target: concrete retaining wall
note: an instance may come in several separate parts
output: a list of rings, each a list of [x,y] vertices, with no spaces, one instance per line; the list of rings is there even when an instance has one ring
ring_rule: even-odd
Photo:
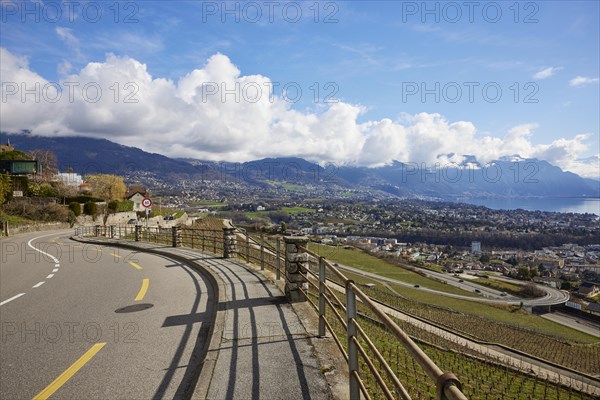
[[[109,214],[105,225],[104,222],[104,216],[99,214],[94,221],[93,216],[83,215],[77,217],[76,225],[81,226],[110,225],[121,225],[126,224],[131,219],[137,219],[137,214],[133,211],[129,212],[122,212],[113,214]],[[159,226],[162,228],[169,228],[179,224],[190,225],[194,221],[185,212],[180,218],[173,220],[164,220],[164,216],[158,216],[148,219],[148,225],[154,227]],[[140,220],[145,226],[145,218],[141,218]]]
[[[67,223],[56,222],[54,223],[43,223],[28,225],[10,226],[9,224],[8,231],[9,237],[16,234],[32,232],[54,230],[63,229],[67,229],[71,226]],[[0,232],[0,236],[4,236],[1,234]]]
[[[107,220],[106,225],[118,225],[125,224],[131,219],[137,219],[136,212],[132,211],[129,212],[121,212],[113,214],[109,214]]]

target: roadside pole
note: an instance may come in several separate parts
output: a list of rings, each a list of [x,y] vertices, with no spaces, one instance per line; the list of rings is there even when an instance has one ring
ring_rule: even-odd
[[[149,227],[149,223],[148,218],[149,220],[149,214],[153,203],[151,199],[147,197],[143,199],[141,203],[144,208],[145,208],[146,214],[146,240],[148,240],[149,236],[148,231]]]
[[[148,233],[149,223],[148,219],[149,219],[150,208],[146,208],[145,211],[146,219],[145,223],[146,222],[146,241],[148,241],[149,234]]]

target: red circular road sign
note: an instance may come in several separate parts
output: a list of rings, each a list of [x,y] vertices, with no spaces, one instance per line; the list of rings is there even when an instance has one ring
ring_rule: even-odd
[[[148,208],[150,208],[152,205],[152,200],[149,198],[144,198],[141,203],[143,207]]]

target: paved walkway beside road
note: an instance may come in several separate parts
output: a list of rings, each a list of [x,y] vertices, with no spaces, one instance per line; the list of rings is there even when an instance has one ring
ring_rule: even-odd
[[[218,298],[212,324],[200,330],[201,334],[211,335],[203,352],[194,356],[205,358],[192,399],[330,399],[334,397],[324,376],[311,340],[319,340],[310,336],[300,319],[279,288],[258,272],[239,262],[182,248],[176,248],[141,242],[118,241],[113,239],[75,237],[76,240],[103,245],[124,246],[142,251],[152,252],[183,261],[207,274],[214,285]]]

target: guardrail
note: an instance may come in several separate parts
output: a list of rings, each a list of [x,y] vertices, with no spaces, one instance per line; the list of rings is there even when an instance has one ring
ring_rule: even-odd
[[[171,245],[174,247],[184,246],[194,249],[198,249],[204,252],[211,252],[215,254],[222,254],[224,247],[224,235],[223,230],[182,227],[177,226],[169,228],[128,224],[126,225],[112,225],[104,226],[100,225],[92,226],[84,226],[75,228],[75,234],[82,236],[100,236],[115,239],[119,239],[150,242],[153,243]]]
[[[392,319],[366,294],[352,281],[339,271],[333,264],[302,246],[300,250],[309,255],[307,273],[310,289],[306,294],[307,299],[319,314],[319,336],[325,336],[325,329],[329,331],[348,363],[350,376],[350,399],[358,399],[362,395],[367,399],[371,397],[361,370],[367,369],[376,382],[378,393],[388,399],[393,399],[397,396],[402,399],[411,399],[411,397],[390,365],[359,320],[373,320],[375,316],[380,323],[397,339],[418,363],[430,379],[435,382],[437,399],[467,399],[460,390],[461,384],[454,374],[448,372],[444,373]],[[327,309],[345,329],[347,346],[343,346],[327,316]],[[326,281],[332,280],[345,288],[345,301],[341,301]],[[365,310],[365,314],[359,313],[359,304]],[[312,298],[319,299],[316,305]],[[341,314],[340,310],[346,315],[344,319]],[[376,367],[375,362],[379,363],[379,368]],[[360,360],[364,363],[361,369]]]
[[[442,371],[395,322],[352,281],[339,271],[333,264],[304,247],[299,247],[298,251],[308,255],[305,267],[307,287],[303,294],[319,315],[318,335],[324,337],[328,330],[348,364],[350,376],[349,399],[358,399],[362,396],[367,399],[380,395],[388,399],[400,398],[407,400],[412,398],[390,365],[359,321],[360,318],[372,319],[358,312],[357,301],[368,309],[379,321],[404,347],[418,363],[431,381],[435,383],[436,399],[461,400],[467,398],[461,391],[461,383],[454,374]],[[242,244],[238,243],[239,255],[249,262],[260,264],[261,269],[270,268],[276,273],[276,279],[280,279],[283,264],[288,267],[290,260],[282,255],[282,242],[279,237],[267,241],[262,233],[259,237],[253,237],[243,230],[237,230]],[[332,289],[327,285],[327,281],[339,283],[345,288],[345,301],[341,301]],[[379,389],[367,388],[364,377],[366,373],[374,379]],[[343,345],[339,337],[340,331],[345,331],[347,346]],[[333,317],[342,329],[335,329],[331,321]],[[329,319],[327,309],[331,315]]]
[[[264,233],[254,237],[248,234],[247,231],[237,228],[237,235],[241,240],[237,242],[238,256],[242,258],[248,263],[254,263],[261,266],[261,270],[268,269],[275,273],[276,280],[280,280],[282,272],[282,265],[285,265],[285,259],[282,255],[282,240],[278,237],[269,239],[265,238]]]
[[[230,257],[237,257],[261,266],[261,270],[268,268],[274,272],[278,281],[284,273],[287,287],[293,285],[319,314],[318,336],[325,337],[328,331],[348,364],[349,372],[349,396],[351,400],[378,398],[410,400],[411,396],[392,367],[391,362],[377,346],[374,337],[370,334],[373,324],[385,329],[410,355],[422,369],[429,380],[428,388],[422,389],[427,392],[433,387],[436,399],[465,400],[466,396],[461,392],[461,383],[453,373],[443,372],[379,305],[327,260],[306,248],[307,241],[296,238],[278,238],[266,239],[264,235],[252,236],[245,230],[237,228],[227,228],[216,230],[185,227],[162,228],[131,225],[127,226],[96,226],[75,228],[76,235],[89,236],[104,236],[112,238],[160,243],[175,246],[184,246]],[[344,295],[341,299],[336,293]]]

